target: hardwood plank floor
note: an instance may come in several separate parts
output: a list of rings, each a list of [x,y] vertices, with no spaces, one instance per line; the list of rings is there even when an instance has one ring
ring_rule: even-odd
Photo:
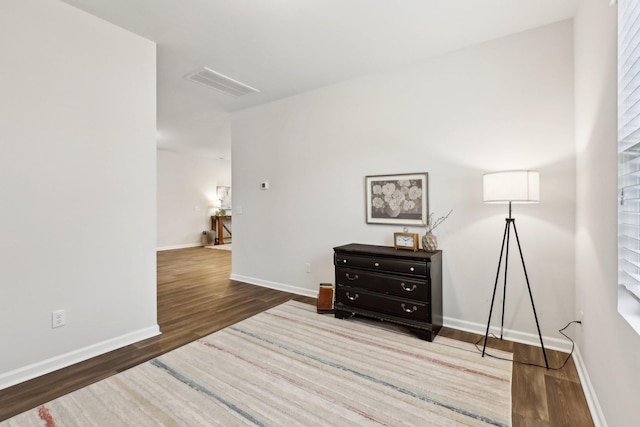
[[[540,348],[524,344],[490,338],[487,348],[495,348],[512,352],[514,360],[512,382],[512,422],[514,427],[589,427],[594,426],[573,360],[569,358],[565,366],[558,370],[567,358],[568,354],[552,350],[546,349],[550,370],[544,369],[544,357]],[[443,328],[440,335],[468,342],[479,342],[481,349],[483,336],[447,328]],[[539,366],[529,366],[534,363]]]
[[[230,280],[231,254],[227,251],[198,248],[184,249],[158,252],[158,321],[162,334],[43,376],[0,391],[0,421],[6,419],[63,395],[127,369],[291,299],[314,304],[315,299],[273,290]],[[586,427],[593,425],[574,364],[571,358],[563,369],[555,371],[515,363],[513,368],[512,401],[513,426]],[[513,352],[515,360],[533,363],[544,363],[539,347],[491,339],[488,346]],[[443,327],[441,335],[470,342],[477,342],[481,336]],[[566,357],[564,353],[548,351],[550,366],[560,366]]]

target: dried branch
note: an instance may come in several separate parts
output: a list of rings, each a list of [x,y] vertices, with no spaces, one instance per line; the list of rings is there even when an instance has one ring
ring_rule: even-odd
[[[426,231],[427,232],[431,232],[439,225],[443,222],[449,217],[453,210],[454,209],[451,209],[446,216],[440,217],[434,221],[433,220],[434,213],[429,214],[427,223],[425,224],[424,224]]]

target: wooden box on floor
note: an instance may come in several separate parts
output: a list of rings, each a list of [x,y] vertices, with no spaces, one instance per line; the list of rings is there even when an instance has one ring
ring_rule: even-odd
[[[317,313],[334,313],[334,292],[332,284],[325,283],[321,283],[320,286],[317,301]]]

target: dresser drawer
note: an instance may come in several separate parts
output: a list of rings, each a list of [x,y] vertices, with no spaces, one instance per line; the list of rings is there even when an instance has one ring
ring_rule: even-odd
[[[361,268],[376,271],[422,276],[424,277],[427,272],[427,266],[426,262],[419,260],[403,260],[391,258],[375,257],[370,257],[347,254],[340,254],[336,253],[334,259],[336,267],[342,267]]]
[[[365,309],[394,316],[421,322],[431,322],[431,318],[428,303],[368,292],[357,288],[353,288],[342,286],[336,287],[336,302],[346,305]]]
[[[337,286],[345,286],[356,287],[368,290],[413,299],[425,301],[429,298],[428,285],[426,281],[381,273],[371,272],[364,270],[359,270],[336,267],[335,272]]]

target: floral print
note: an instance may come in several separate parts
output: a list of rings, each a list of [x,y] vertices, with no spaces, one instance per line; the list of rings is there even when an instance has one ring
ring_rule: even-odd
[[[413,214],[418,213],[421,206],[422,190],[421,181],[417,180],[389,180],[387,181],[373,181],[371,185],[371,192],[373,196],[371,202],[372,214],[376,217],[386,216],[391,217],[397,217],[403,213],[408,213]]]

